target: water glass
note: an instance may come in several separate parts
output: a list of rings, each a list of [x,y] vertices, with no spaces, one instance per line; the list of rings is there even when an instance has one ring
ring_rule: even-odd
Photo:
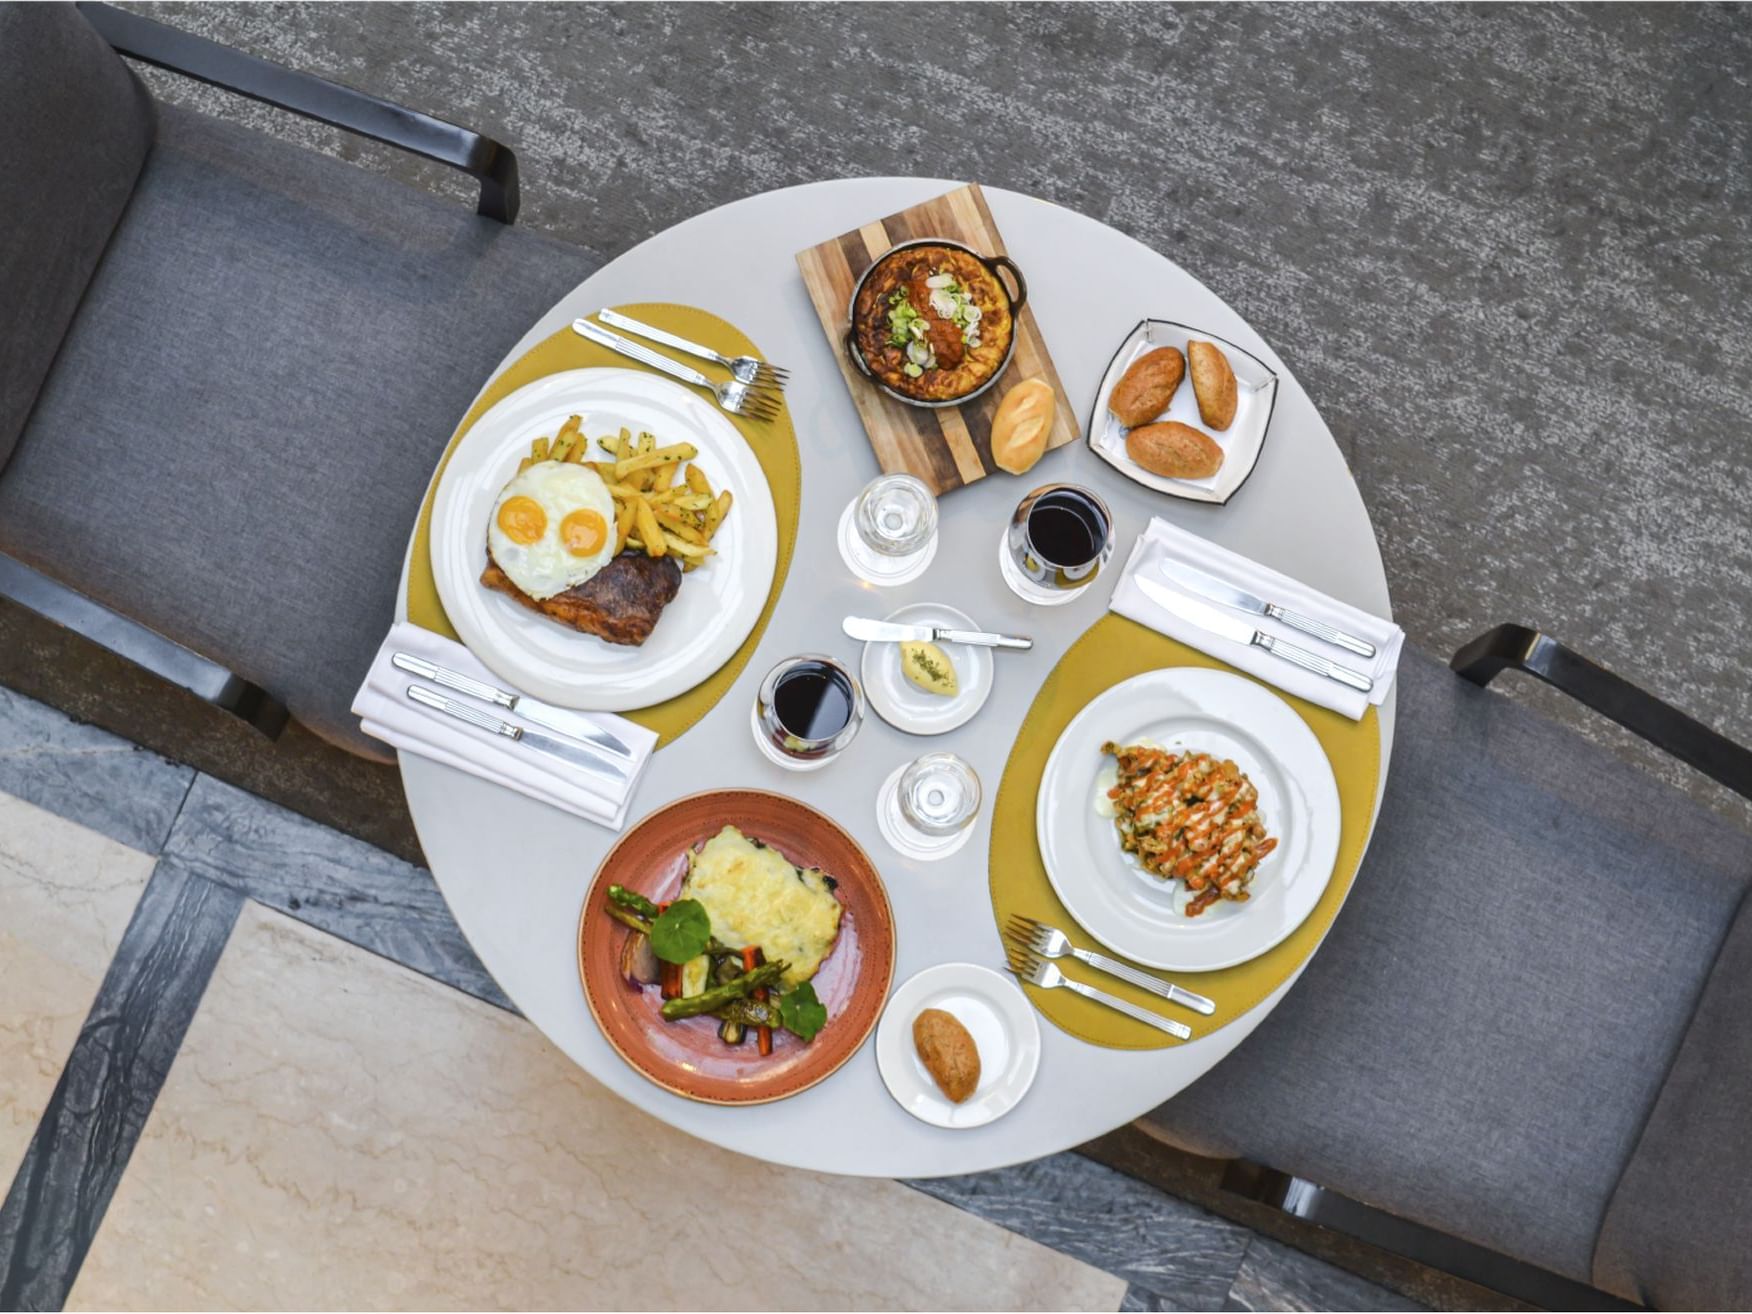
[[[786,769],[804,771],[819,769],[835,758],[856,736],[864,717],[865,702],[861,687],[848,669],[832,657],[821,654],[801,654],[778,663],[768,673],[760,687],[752,714],[752,728],[757,745],[768,759]]]
[[[919,757],[890,776],[878,796],[878,824],[886,840],[900,853],[917,859],[934,860],[953,854],[969,840],[981,803],[980,780],[970,764],[951,752],[935,752]]]
[[[842,557],[856,576],[880,587],[902,584],[920,576],[934,557],[938,539],[937,500],[927,484],[911,474],[882,475],[869,483],[845,509],[839,524],[838,539]]]
[[[1024,600],[1042,606],[1060,605],[1072,600],[1088,588],[1114,553],[1115,541],[1112,516],[1105,503],[1093,491],[1071,484],[1051,484],[1032,491],[1019,503],[999,545],[1000,567],[1006,584]]]

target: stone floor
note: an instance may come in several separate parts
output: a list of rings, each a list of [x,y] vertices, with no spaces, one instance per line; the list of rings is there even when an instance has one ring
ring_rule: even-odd
[[[596,1085],[513,1011],[470,952],[425,870],[0,688],[0,1171],[14,1175],[0,1208],[0,1308],[673,1308],[1418,1309],[1419,1304],[1072,1153],[973,1177],[914,1184],[833,1178],[758,1164],[686,1137]],[[760,1193],[771,1225],[759,1263],[731,1251],[707,1267],[621,1264],[627,1220],[670,1234],[708,1227],[698,1202],[732,1190]]]

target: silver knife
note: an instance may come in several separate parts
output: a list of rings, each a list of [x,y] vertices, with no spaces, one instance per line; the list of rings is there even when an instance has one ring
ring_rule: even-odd
[[[1164,564],[1163,573],[1175,584],[1225,606],[1275,619],[1285,625],[1367,658],[1373,658],[1377,651],[1375,645],[1316,619],[1277,604],[1266,602],[1258,596],[1230,584],[1195,567],[1177,561]]]
[[[626,780],[625,770],[606,760],[596,750],[571,741],[549,736],[500,719],[420,685],[408,685],[406,692],[410,700],[558,759],[621,782]]]
[[[620,739],[598,726],[583,714],[553,707],[524,695],[502,689],[459,672],[405,652],[398,652],[392,655],[392,664],[397,668],[463,694],[518,713],[523,718],[570,737],[590,743],[629,762],[635,758],[632,750]]]
[[[1348,687],[1366,693],[1372,690],[1373,682],[1370,677],[1333,662],[1308,650],[1275,638],[1202,601],[1182,595],[1147,577],[1140,575],[1135,580],[1145,594],[1167,610],[1212,633],[1240,643],[1256,646],[1273,655]]]
[[[857,617],[846,617],[843,622],[844,632],[851,637],[867,641],[945,641],[977,646],[1026,650],[1034,646],[1031,638],[923,625],[909,625]]]

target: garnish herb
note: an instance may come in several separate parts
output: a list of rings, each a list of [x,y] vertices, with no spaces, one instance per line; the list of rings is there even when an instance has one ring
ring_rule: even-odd
[[[709,915],[697,900],[685,899],[672,903],[654,921],[650,933],[651,949],[660,960],[680,965],[705,952],[711,937]]]
[[[946,674],[935,660],[926,652],[922,650],[915,650],[911,654],[915,663],[926,676],[935,681],[942,681],[946,679]]]
[[[811,983],[803,982],[790,991],[778,997],[780,1014],[784,1027],[806,1042],[812,1040],[827,1022],[827,1010],[819,1001]]]

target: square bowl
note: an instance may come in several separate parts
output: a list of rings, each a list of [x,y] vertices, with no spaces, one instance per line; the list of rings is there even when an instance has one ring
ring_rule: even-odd
[[[1145,319],[1135,326],[1118,347],[1099,385],[1088,425],[1088,442],[1095,454],[1134,481],[1171,496],[1212,504],[1226,504],[1250,476],[1260,456],[1274,410],[1278,387],[1278,375],[1256,356],[1219,336],[1172,321]],[[1165,410],[1151,421],[1179,421],[1208,434],[1224,451],[1224,461],[1215,475],[1205,479],[1182,479],[1160,476],[1139,466],[1126,452],[1127,428],[1108,410],[1108,400],[1119,379],[1141,355],[1164,346],[1176,347],[1184,356],[1189,340],[1210,341],[1224,352],[1236,377],[1238,396],[1236,413],[1228,429],[1216,433],[1202,422],[1190,379],[1184,379]]]

